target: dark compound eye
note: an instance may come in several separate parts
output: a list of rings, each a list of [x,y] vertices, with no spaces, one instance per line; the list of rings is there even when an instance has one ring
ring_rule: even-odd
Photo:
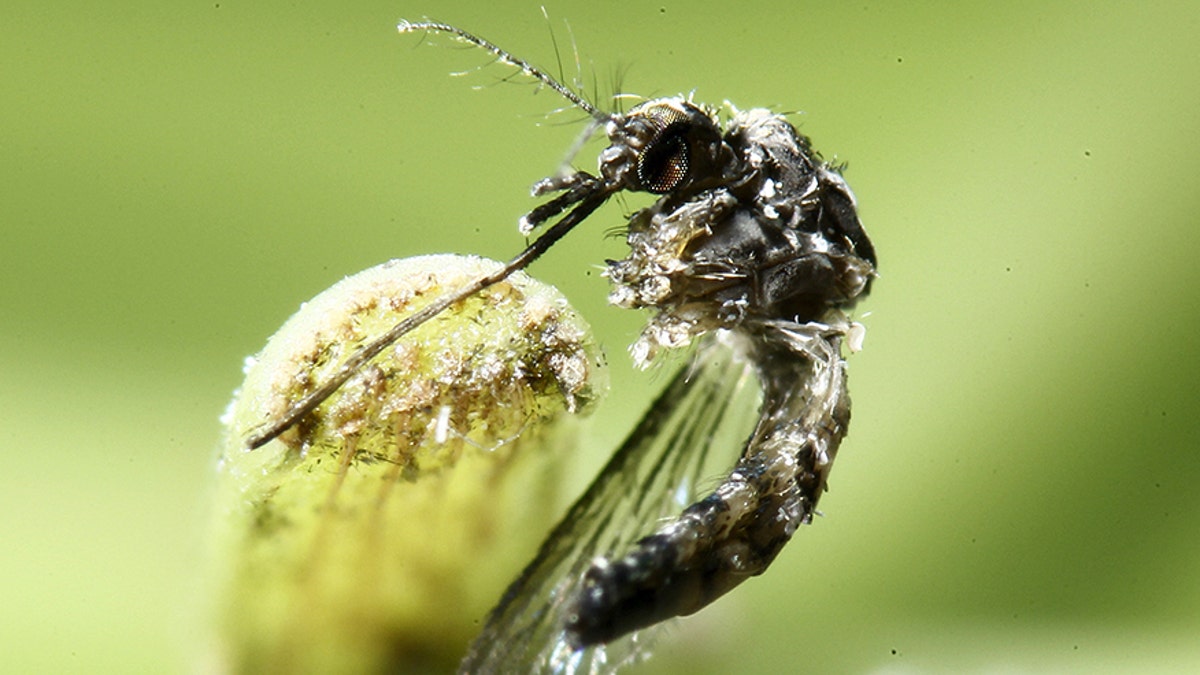
[[[639,181],[646,191],[658,194],[670,192],[688,178],[691,164],[690,149],[686,136],[690,125],[686,122],[673,122],[654,137],[638,157],[637,172]]]

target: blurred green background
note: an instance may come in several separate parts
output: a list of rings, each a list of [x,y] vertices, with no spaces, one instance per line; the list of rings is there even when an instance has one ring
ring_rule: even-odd
[[[444,251],[507,258],[521,247],[516,219],[533,205],[527,187],[554,170],[580,127],[544,115],[562,101],[522,85],[486,86],[498,73],[446,77],[487,61],[480,52],[426,48],[393,30],[397,18],[430,16],[471,29],[553,70],[552,27],[569,57],[568,20],[589,73],[606,89],[621,69],[623,90],[650,96],[694,91],[698,100],[787,110],[827,157],[851,162],[847,173],[880,256],[882,276],[866,304],[867,349],[851,359],[855,420],[815,526],[803,530],[767,575],[674,629],[643,672],[1184,672],[1200,669],[1200,426],[1196,423],[1199,313],[1200,10],[1194,2],[877,4],[680,2],[548,2],[549,26],[534,3],[369,1],[310,7],[297,3],[214,0],[201,3],[7,3],[0,15],[0,542],[0,668],[7,672],[182,672],[190,668],[204,516],[221,411],[241,376],[241,364],[301,302],[344,276],[392,257]],[[597,329],[613,364],[613,394],[598,415],[579,475],[593,471],[664,378],[631,372],[624,351],[642,319],[606,306],[598,264],[623,252],[615,232],[637,198],[607,206],[530,271],[562,289]],[[593,169],[596,143],[577,162]]]

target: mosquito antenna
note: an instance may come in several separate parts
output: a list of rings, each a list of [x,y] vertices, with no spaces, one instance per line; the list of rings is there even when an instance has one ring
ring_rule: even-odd
[[[584,80],[578,43],[569,21],[563,20],[570,40],[575,70],[573,81],[574,86],[578,89],[582,89]]]
[[[557,42],[556,36],[547,11],[544,5],[541,9],[553,48],[555,56],[557,68],[558,81],[562,81],[566,80],[562,62],[561,51]]]
[[[406,318],[350,356],[326,382],[290,406],[279,419],[257,430],[246,441],[248,449],[256,449],[277,437],[315,409],[344,384],[364,365],[397,340],[456,303],[493,285],[524,269],[603,203],[616,188],[593,177],[585,185],[572,192],[573,202],[578,202],[575,208],[546,231],[500,269],[477,278],[456,291],[447,294]],[[560,212],[565,206],[557,199],[552,201]]]
[[[531,63],[515,56],[487,40],[451,25],[433,21],[411,22],[403,20],[398,23],[397,28],[400,33],[406,33],[422,31],[440,31],[490,52],[500,61],[518,69],[524,74],[537,80],[552,89],[572,103],[585,111],[595,119],[605,121],[609,119],[610,115],[602,111],[575,92]]]
[[[620,103],[624,95],[622,92],[625,80],[629,67],[628,65],[617,64],[611,72],[612,99],[617,107],[618,114],[624,113]]]

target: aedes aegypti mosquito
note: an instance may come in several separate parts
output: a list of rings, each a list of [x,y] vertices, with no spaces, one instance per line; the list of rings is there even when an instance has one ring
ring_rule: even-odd
[[[641,649],[636,632],[671,618],[695,613],[749,577],[763,573],[799,526],[811,521],[851,415],[842,348],[859,334],[844,312],[868,293],[877,268],[874,249],[858,218],[855,199],[837,168],[826,163],[784,117],[763,109],[729,110],[723,126],[716,110],[680,96],[647,100],[626,113],[607,113],[538,68],[479,37],[446,23],[400,22],[399,32],[441,32],[480,48],[559,94],[604,129],[610,145],[599,155],[599,172],[564,172],[536,183],[533,196],[555,195],[520,220],[526,234],[564,213],[512,261],[411,315],[353,355],[336,374],[248,439],[249,448],[259,447],[302,420],[365,365],[408,332],[463,299],[528,266],[612,196],[623,191],[648,192],[659,198],[628,219],[628,257],[607,263],[613,305],[654,311],[631,353],[643,367],[660,351],[698,342],[689,364],[678,371],[601,473],[544,542],[537,555],[505,593],[470,648],[459,672],[576,672],[611,666]],[[758,383],[757,424],[736,427],[735,383],[746,373]],[[732,469],[704,494],[700,485],[712,464],[734,462],[733,450],[741,450]]]

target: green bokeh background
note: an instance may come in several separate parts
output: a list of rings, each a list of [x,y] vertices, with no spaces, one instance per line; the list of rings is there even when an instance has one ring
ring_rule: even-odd
[[[549,28],[534,2],[367,2],[311,7],[295,3],[215,0],[202,3],[8,3],[0,13],[0,587],[0,668],[6,672],[179,672],[189,670],[205,509],[221,411],[240,378],[241,363],[304,300],[346,275],[390,258],[434,252],[478,253],[505,259],[521,247],[515,220],[532,206],[527,187],[555,168],[579,127],[544,115],[561,101],[520,85],[486,86],[496,73],[446,77],[486,61],[479,52],[426,48],[394,33],[395,19],[428,15],[470,28],[539,63],[554,64],[549,26],[568,44],[565,18],[602,90],[623,67],[623,90],[653,96],[694,90],[698,100],[785,109],[827,156],[846,160],[883,273],[866,305],[867,349],[851,359],[855,420],[817,524],[802,531],[768,575],[673,630],[645,672],[1184,672],[1200,668],[1200,428],[1197,422],[1200,115],[1200,10],[1194,2],[889,4],[548,2]],[[579,478],[598,466],[663,377],[632,373],[623,351],[638,329],[639,316],[605,306],[598,264],[621,253],[622,204],[609,205],[530,271],[564,290],[596,327],[613,363],[613,394],[595,422]],[[592,169],[595,145],[578,162]]]

